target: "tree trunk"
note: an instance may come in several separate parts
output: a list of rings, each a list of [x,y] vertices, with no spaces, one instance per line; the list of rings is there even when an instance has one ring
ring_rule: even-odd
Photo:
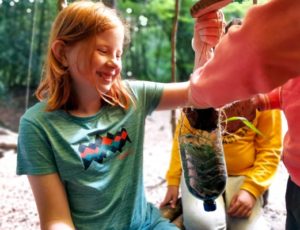
[[[172,82],[176,82],[176,43],[178,24],[178,20],[180,8],[180,0],[176,0],[175,3],[175,13],[174,18],[172,31],[171,38],[171,47],[172,51],[171,56],[172,72],[171,79]],[[173,110],[171,112],[171,118],[172,134],[174,134],[176,126],[176,112],[177,111]]]
[[[57,3],[57,7],[60,12],[67,4],[67,0],[58,0]]]
[[[102,0],[103,3],[107,6],[111,8],[116,8],[117,6],[117,4],[115,0]]]

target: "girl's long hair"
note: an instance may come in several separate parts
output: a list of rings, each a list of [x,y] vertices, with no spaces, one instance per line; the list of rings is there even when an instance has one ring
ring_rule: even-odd
[[[47,104],[47,111],[52,111],[58,109],[63,109],[67,110],[76,108],[77,103],[76,98],[72,93],[71,78],[68,68],[63,65],[54,55],[51,49],[52,43],[56,40],[61,40],[67,45],[72,45],[80,41],[85,41],[86,46],[83,51],[84,56],[80,55],[80,59],[86,63],[90,60],[88,55],[92,56],[93,46],[97,33],[99,33],[116,27],[120,22],[124,27],[124,45],[128,44],[130,40],[129,30],[129,26],[116,10],[106,7],[102,2],[82,1],[70,3],[71,4],[60,11],[52,27],[49,40],[48,49],[44,71],[44,76],[35,93],[36,97],[40,100],[46,100]],[[102,99],[112,105],[117,105],[122,107],[128,109],[131,103],[135,103],[128,87],[122,82],[120,74],[116,78],[109,92],[105,94],[101,93],[95,79],[93,81]]]

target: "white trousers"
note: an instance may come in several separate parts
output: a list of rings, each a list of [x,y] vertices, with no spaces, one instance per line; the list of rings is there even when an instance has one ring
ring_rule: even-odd
[[[215,211],[209,212],[205,212],[203,205],[203,201],[199,199],[194,196],[189,192],[183,177],[182,176],[181,183],[182,202],[183,208],[183,219],[184,225],[186,230],[219,230],[223,229],[234,230],[270,230],[271,228],[267,222],[264,219],[262,215],[263,211],[262,204],[263,206],[263,201],[262,197],[258,198],[256,203],[249,218],[239,218],[231,217],[226,214],[230,204],[230,202],[234,194],[236,194],[240,189],[241,184],[243,183],[244,177],[242,176],[238,176],[234,177],[228,177],[225,190],[225,201],[221,194],[216,200],[217,207]]]

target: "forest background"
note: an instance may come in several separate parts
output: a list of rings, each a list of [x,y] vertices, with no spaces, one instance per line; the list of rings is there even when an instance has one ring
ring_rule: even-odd
[[[194,20],[190,14],[190,7],[197,1],[193,0],[178,0],[179,9],[178,26],[176,37],[176,55],[175,76],[172,80],[171,38],[175,17],[175,0],[105,0],[104,2],[120,10],[131,25],[131,32],[132,40],[124,55],[122,78],[156,81],[161,82],[180,81],[186,81],[193,69],[194,54],[191,45],[191,41],[193,33]],[[47,46],[50,27],[58,11],[57,1],[51,0],[0,0],[0,108],[7,108],[17,107],[19,111],[16,116],[25,111],[31,105],[35,103],[34,92],[43,74],[43,63]],[[246,0],[242,4],[236,3],[229,4],[223,11],[227,21],[237,17],[243,18],[244,14],[254,2]],[[0,118],[0,126],[17,131],[18,124]],[[266,0],[260,0],[260,4]]]

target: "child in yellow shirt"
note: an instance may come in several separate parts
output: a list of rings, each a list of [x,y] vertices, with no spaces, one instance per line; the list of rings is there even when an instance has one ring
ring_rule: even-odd
[[[176,203],[179,195],[179,187],[181,188],[183,211],[183,217],[184,225],[187,230],[202,229],[227,229],[225,228],[240,230],[249,229],[267,229],[267,224],[261,217],[263,202],[262,195],[269,187],[275,174],[280,159],[281,143],[281,117],[279,109],[261,112],[255,111],[255,117],[252,123],[263,135],[258,134],[247,126],[243,126],[233,133],[223,133],[223,143],[228,175],[227,183],[224,194],[216,199],[217,209],[213,212],[206,212],[203,208],[203,201],[196,198],[189,192],[185,183],[184,179],[181,179],[182,172],[178,140],[180,133],[186,133],[190,126],[187,118],[183,114],[183,126],[178,122],[174,138],[172,150],[172,155],[168,172],[166,177],[168,185],[168,189],[165,198],[161,204],[161,207],[169,203],[174,207]]]

